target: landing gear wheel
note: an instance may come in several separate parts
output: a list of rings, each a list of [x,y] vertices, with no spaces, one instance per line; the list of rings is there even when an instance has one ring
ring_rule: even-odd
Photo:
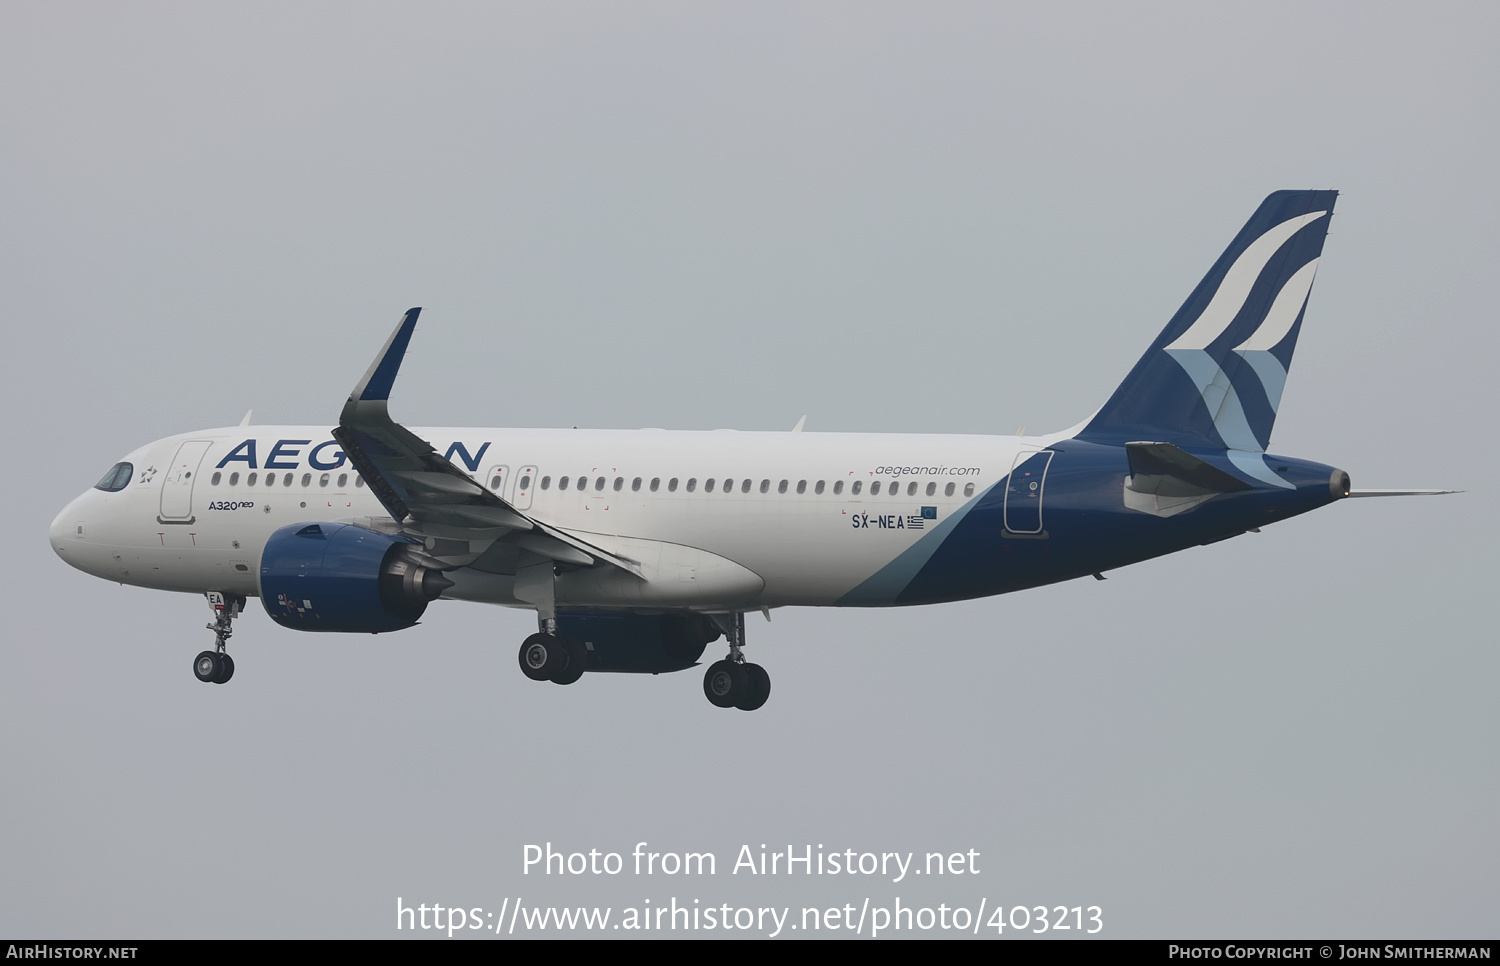
[[[749,681],[742,665],[726,660],[721,660],[710,666],[704,677],[704,692],[710,703],[721,708],[733,707],[749,690]]]
[[[538,633],[530,636],[522,643],[518,657],[521,670],[530,680],[541,681],[551,680],[560,670],[567,668],[568,660],[564,642],[550,635]]]
[[[235,669],[232,657],[228,653],[218,654],[220,665],[220,669],[217,675],[213,678],[213,683],[220,684],[226,683],[232,678]]]
[[[770,694],[770,681],[768,673],[760,665],[748,663],[741,666],[746,677],[748,686],[744,695],[734,705],[742,711],[754,711],[764,705]]]
[[[200,653],[194,660],[194,674],[202,683],[214,683],[221,672],[221,658],[217,652],[207,650]]]
[[[554,675],[551,679],[555,684],[566,685],[576,682],[583,675],[586,664],[586,649],[582,644],[574,641],[560,641],[567,656],[567,663],[565,667]]]

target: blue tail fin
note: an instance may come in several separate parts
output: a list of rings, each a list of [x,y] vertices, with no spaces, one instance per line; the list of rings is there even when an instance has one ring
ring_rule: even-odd
[[[1100,411],[1078,437],[1102,442],[1163,441],[1183,446],[1228,449],[1232,462],[1249,474],[1279,484],[1258,455],[1267,447],[1336,197],[1336,191],[1280,191],[1265,200]]]

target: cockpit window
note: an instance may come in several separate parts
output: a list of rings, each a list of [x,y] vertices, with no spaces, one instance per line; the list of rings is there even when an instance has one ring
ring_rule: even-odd
[[[111,467],[94,487],[107,492],[115,492],[123,489],[129,484],[133,474],[133,465],[128,462],[120,462]]]

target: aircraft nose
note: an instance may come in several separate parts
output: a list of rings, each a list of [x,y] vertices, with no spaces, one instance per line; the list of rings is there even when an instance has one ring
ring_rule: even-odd
[[[49,528],[49,543],[56,554],[71,565],[77,566],[76,562],[66,553],[71,543],[84,536],[85,524],[80,505],[85,497],[79,497],[63,508],[54,519]]]
[[[49,529],[49,541],[53,550],[61,556],[60,546],[61,542],[64,537],[66,524],[65,523],[66,509],[60,512],[52,522]]]

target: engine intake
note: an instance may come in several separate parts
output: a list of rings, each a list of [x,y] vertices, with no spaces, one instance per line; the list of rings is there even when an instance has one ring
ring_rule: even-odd
[[[262,555],[260,574],[261,599],[268,615],[281,626],[307,631],[354,632],[375,633],[403,629],[417,623],[428,603],[453,584],[439,571],[422,566],[409,556],[411,540],[345,523],[294,524],[277,530],[268,540]]]

